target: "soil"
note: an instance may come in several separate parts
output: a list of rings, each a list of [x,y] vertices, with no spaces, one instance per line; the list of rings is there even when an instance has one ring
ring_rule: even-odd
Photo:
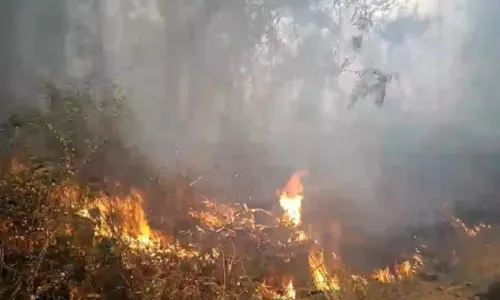
[[[418,279],[398,287],[399,290],[394,291],[392,299],[411,300],[449,300],[453,299],[496,300],[500,300],[500,238],[500,228],[494,227],[495,228],[485,229],[476,237],[470,237],[466,236],[458,237],[455,252],[455,265],[447,273],[435,271],[432,275],[430,270],[424,270]]]

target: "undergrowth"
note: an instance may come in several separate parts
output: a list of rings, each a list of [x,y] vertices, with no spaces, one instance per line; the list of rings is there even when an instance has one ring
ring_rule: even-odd
[[[257,231],[252,229],[254,225],[237,223],[250,210],[242,205],[233,212],[233,221],[216,230],[211,230],[192,217],[189,212],[203,210],[203,201],[190,184],[190,180],[178,174],[165,174],[154,167],[141,152],[122,139],[139,127],[129,109],[125,98],[115,86],[97,92],[89,86],[59,89],[50,84],[45,87],[42,99],[42,109],[30,107],[22,108],[1,126],[0,223],[0,299],[265,299],[265,293],[259,291],[265,278],[301,272],[305,273],[297,279],[297,299],[388,299],[400,285],[384,288],[379,285],[371,285],[350,275],[346,269],[338,275],[343,284],[342,291],[330,294],[313,292],[307,264],[307,244],[283,246],[283,242],[292,234],[285,228],[272,227]],[[135,248],[116,234],[101,236],[95,232],[99,217],[82,216],[81,211],[97,198],[126,195],[133,189],[147,190],[145,210],[149,209],[148,220],[152,227],[166,237],[168,247]],[[114,228],[121,221],[118,217],[105,220]]]

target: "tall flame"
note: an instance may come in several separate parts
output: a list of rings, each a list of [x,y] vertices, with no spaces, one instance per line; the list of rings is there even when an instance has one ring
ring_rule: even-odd
[[[156,245],[164,241],[165,237],[151,228],[148,222],[146,214],[143,207],[144,203],[144,199],[141,193],[134,189],[130,194],[122,198],[116,197],[108,197],[103,195],[93,201],[91,205],[80,211],[81,216],[90,217],[92,211],[97,209],[99,216],[99,223],[95,230],[97,236],[110,237],[118,237],[129,242],[132,246],[139,247],[143,247]]]
[[[301,225],[302,219],[303,186],[300,178],[308,173],[307,172],[301,171],[294,174],[287,183],[286,187],[282,191],[278,191],[279,197],[279,202],[284,212],[282,218],[285,223],[290,225],[295,228]],[[340,287],[337,276],[331,276],[328,271],[325,264],[324,251],[320,248],[315,247],[309,251],[308,262],[313,282],[317,289],[321,291],[338,291]],[[297,242],[307,240],[308,238],[304,231],[296,231],[297,237],[293,240]],[[288,283],[293,285],[293,282]]]
[[[325,264],[325,260],[324,253],[323,249],[311,249],[309,252],[308,260],[313,282],[316,288],[321,291],[336,291],[340,290],[340,287],[337,276],[331,276],[328,271]]]
[[[287,299],[296,299],[296,293],[293,282],[293,279],[289,279],[285,286],[284,297]]]
[[[301,181],[301,177],[307,175],[307,172],[302,171],[294,174],[287,183],[285,187],[282,191],[278,191],[279,197],[279,201],[280,205],[284,212],[283,217],[283,221],[290,224],[295,227],[299,226],[302,221],[302,210],[303,190],[303,186]]]

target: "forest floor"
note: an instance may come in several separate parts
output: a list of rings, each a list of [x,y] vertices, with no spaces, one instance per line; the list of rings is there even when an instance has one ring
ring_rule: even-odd
[[[389,299],[414,300],[469,300],[473,299],[490,300],[500,300],[500,227],[493,227],[484,230],[477,237],[467,237],[462,239],[457,245],[455,261],[454,267],[445,274],[433,273],[436,277],[429,278],[429,274],[424,270],[420,277],[400,285],[386,287],[392,291],[388,293]]]

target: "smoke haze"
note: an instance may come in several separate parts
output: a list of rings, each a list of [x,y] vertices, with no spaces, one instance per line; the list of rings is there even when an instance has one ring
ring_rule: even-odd
[[[380,7],[373,12],[371,25],[365,31],[352,22],[355,9],[324,1],[295,2],[269,1],[84,0],[50,1],[6,0],[0,4],[0,93],[3,118],[10,107],[33,101],[39,82],[48,79],[64,84],[67,80],[91,78],[97,82],[115,79],[126,91],[144,130],[140,136],[124,137],[140,146],[155,161],[171,169],[179,162],[189,165],[201,179],[195,184],[220,190],[233,199],[261,205],[275,201],[275,192],[296,169],[309,169],[305,192],[331,190],[337,196],[361,203],[372,214],[367,222],[376,227],[432,218],[432,212],[445,202],[497,195],[496,184],[500,170],[496,157],[500,141],[495,122],[496,104],[497,53],[500,48],[500,39],[493,32],[500,3],[488,1],[411,1],[402,8],[383,11]],[[360,80],[357,72],[369,67],[393,75],[385,90],[384,105],[379,108],[371,96],[361,98],[348,110],[349,100]],[[357,37],[362,37],[360,47],[353,46]],[[345,61],[350,61],[342,71],[338,68]]]

